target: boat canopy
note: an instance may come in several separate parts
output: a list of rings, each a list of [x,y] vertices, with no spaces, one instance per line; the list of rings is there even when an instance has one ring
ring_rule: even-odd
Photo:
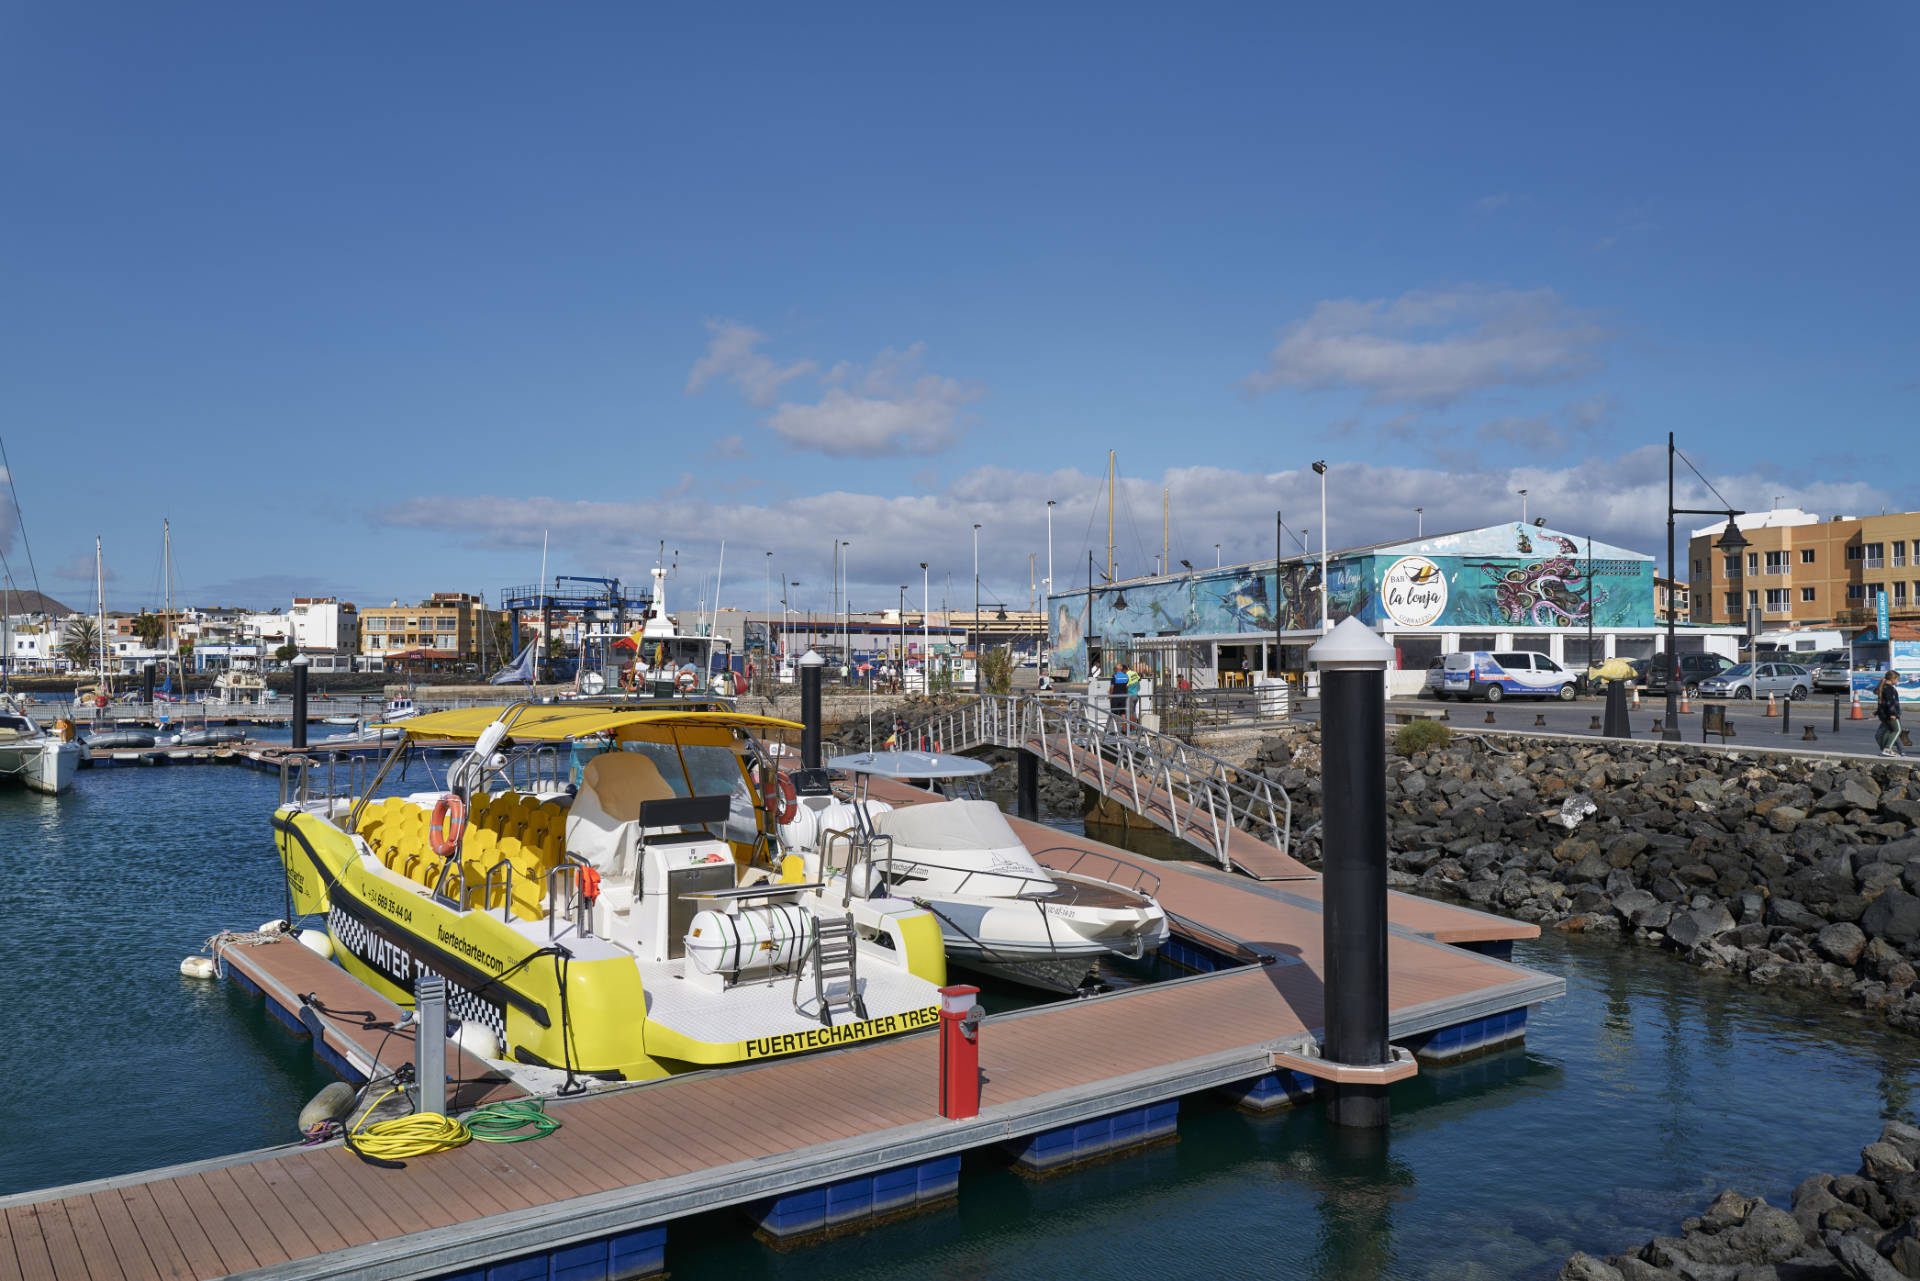
[[[910,751],[872,751],[834,758],[826,763],[829,768],[850,773],[897,779],[928,779],[970,777],[991,773],[994,767],[986,762],[954,754]]]
[[[624,738],[626,730],[736,729],[754,731],[802,729],[798,723],[777,718],[734,712],[573,705],[528,705],[516,713],[498,706],[457,709],[421,715],[378,727],[404,730],[410,740],[474,740],[503,716],[510,716],[508,735],[518,742],[558,742],[609,733]]]

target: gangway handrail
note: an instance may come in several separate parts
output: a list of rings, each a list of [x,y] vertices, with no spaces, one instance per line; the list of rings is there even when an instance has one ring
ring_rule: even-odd
[[[953,752],[984,746],[1030,749],[1037,745],[1040,754],[1080,779],[1092,772],[1091,785],[1177,835],[1208,848],[1222,865],[1230,867],[1229,843],[1235,829],[1271,840],[1284,854],[1291,844],[1291,796],[1268,779],[1213,754],[1077,699],[1028,695],[981,695],[961,706],[937,713],[922,724],[913,740]],[[1154,810],[1165,810],[1164,822]]]

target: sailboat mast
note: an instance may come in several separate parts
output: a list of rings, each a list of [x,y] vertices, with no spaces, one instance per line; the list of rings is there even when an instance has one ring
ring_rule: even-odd
[[[173,638],[174,622],[172,612],[171,579],[170,518],[163,518],[164,619],[165,629],[163,644],[163,666],[168,660],[164,655],[177,653]],[[182,695],[184,697],[184,673],[182,673],[183,686]]]
[[[111,692],[107,671],[107,642],[104,615],[104,583],[101,538],[96,535],[96,576],[97,620],[99,655],[99,674],[102,692]]]
[[[1106,580],[1112,583],[1114,575],[1113,552],[1114,519],[1115,451],[1109,450],[1109,472],[1107,490],[1108,499]]]
[[[1170,488],[1163,488],[1163,548],[1161,560],[1161,573],[1164,575],[1169,572],[1170,560]]]

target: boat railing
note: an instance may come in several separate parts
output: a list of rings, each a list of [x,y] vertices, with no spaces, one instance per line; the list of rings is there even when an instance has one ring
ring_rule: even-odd
[[[853,829],[833,829],[822,834],[819,848],[822,862],[821,877],[825,879],[836,847],[844,841],[847,849],[847,859],[844,870],[842,907],[848,906],[852,899],[856,868],[864,861],[869,870],[869,887],[877,870],[881,879],[890,886],[893,879],[893,839],[887,835],[866,833]],[[884,844],[885,849],[884,865],[880,863],[879,849]]]
[[[565,885],[568,896],[566,915],[578,936],[591,937],[591,902],[583,892],[582,874],[591,869],[589,864],[577,856],[569,854],[546,874],[547,924],[549,937],[556,938],[560,936],[555,926],[555,916],[561,885]]]
[[[1072,861],[1059,868],[1050,868],[1055,874],[1086,877],[1157,899],[1162,882],[1160,875],[1120,858],[1097,851],[1062,845],[1035,852],[1035,857],[1051,853],[1070,853],[1075,855]],[[1081,870],[1088,863],[1110,865],[1110,873]],[[1121,873],[1131,873],[1124,880]]]
[[[503,924],[509,920],[511,910],[514,870],[510,858],[502,857],[488,868],[482,884],[483,910],[490,911],[493,903],[493,890],[496,874],[503,874],[501,906]]]

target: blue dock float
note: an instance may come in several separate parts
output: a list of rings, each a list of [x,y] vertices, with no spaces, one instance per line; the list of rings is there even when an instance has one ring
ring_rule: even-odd
[[[959,1190],[960,1156],[952,1155],[780,1195],[741,1208],[762,1239],[784,1245],[849,1231],[861,1230],[880,1220],[889,1219],[956,1199]]]

